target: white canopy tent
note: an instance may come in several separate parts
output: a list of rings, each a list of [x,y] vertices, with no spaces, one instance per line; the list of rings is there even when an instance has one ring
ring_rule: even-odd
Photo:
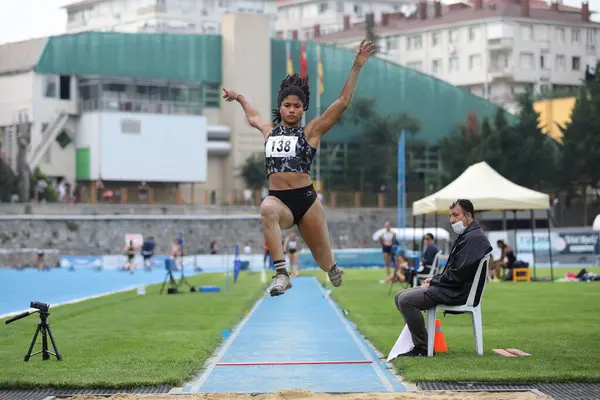
[[[550,238],[550,202],[549,195],[529,189],[511,182],[489,166],[486,162],[482,161],[469,167],[455,180],[437,192],[417,201],[413,202],[412,208],[414,225],[416,222],[416,216],[421,215],[425,219],[426,214],[435,214],[437,223],[437,215],[441,213],[446,214],[451,204],[458,199],[469,199],[473,204],[475,211],[512,211],[516,214],[516,210],[530,210],[532,219],[531,232],[533,241],[534,239],[533,210],[547,210],[548,216],[548,233]],[[549,252],[550,258],[551,274],[553,277],[552,258],[552,251]],[[535,251],[533,255],[535,272]],[[515,223],[515,238],[517,229]]]
[[[596,231],[600,231],[600,214],[598,215],[597,215],[593,223],[593,230]]]
[[[503,210],[533,210],[549,208],[549,196],[518,185],[508,180],[498,173],[485,162],[480,162],[469,167],[454,181],[439,191],[413,203],[413,215],[420,215],[434,213],[447,213],[451,203],[460,198],[471,200],[476,210],[480,211]]]

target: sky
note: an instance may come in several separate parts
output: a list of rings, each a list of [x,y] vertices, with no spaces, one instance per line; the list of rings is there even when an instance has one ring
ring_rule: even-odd
[[[75,2],[75,0],[0,0],[0,44],[59,34],[64,33],[66,24],[66,13],[60,7]],[[600,0],[589,0],[591,9],[600,12]],[[564,0],[564,4],[578,6],[581,4],[581,0]],[[600,21],[600,15],[596,15],[595,20]]]

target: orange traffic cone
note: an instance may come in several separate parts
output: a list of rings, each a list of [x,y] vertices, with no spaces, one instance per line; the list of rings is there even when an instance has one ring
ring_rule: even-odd
[[[441,328],[441,321],[438,319],[436,319],[435,327],[434,344],[434,351],[437,353],[444,352],[448,352],[448,350],[447,346],[443,332]]]

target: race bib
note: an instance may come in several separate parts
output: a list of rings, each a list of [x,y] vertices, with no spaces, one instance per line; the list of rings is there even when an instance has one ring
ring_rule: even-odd
[[[269,137],[267,141],[265,150],[267,158],[279,158],[292,157],[296,156],[296,148],[298,137],[296,136],[276,136],[274,137]]]

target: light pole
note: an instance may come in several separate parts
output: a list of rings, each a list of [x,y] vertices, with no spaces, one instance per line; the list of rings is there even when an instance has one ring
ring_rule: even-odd
[[[29,116],[28,111],[20,111],[18,115],[16,127],[18,152],[17,159],[17,167],[20,179],[19,180],[19,196],[20,202],[29,202],[30,198],[30,173],[27,158],[27,153],[31,139],[31,122]]]

